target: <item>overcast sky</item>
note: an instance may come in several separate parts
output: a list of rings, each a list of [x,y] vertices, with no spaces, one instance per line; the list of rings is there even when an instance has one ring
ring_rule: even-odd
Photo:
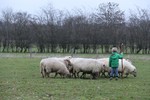
[[[113,2],[118,3],[121,10],[126,11],[126,12],[130,10],[129,9],[135,10],[137,6],[138,7],[146,9],[150,9],[150,0],[0,0],[0,13],[3,9],[4,10],[8,8],[12,8],[14,12],[15,11],[20,11],[27,12],[31,14],[37,14],[41,9],[42,8],[46,7],[49,5],[47,4],[52,4],[55,9],[63,10],[67,10],[72,11],[70,10],[78,8],[81,9],[86,9],[87,11],[89,10],[98,8],[98,6],[100,3],[104,3]]]

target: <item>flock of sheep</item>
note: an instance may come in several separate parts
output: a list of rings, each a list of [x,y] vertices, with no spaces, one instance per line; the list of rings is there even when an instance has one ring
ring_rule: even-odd
[[[92,58],[74,58],[69,56],[67,57],[59,58],[55,57],[42,59],[40,62],[40,71],[43,78],[45,77],[49,77],[50,75],[50,73],[55,73],[55,78],[58,74],[62,77],[67,77],[82,78],[86,78],[86,74],[90,74],[92,79],[97,79],[98,77],[105,76],[105,77],[109,76],[111,68],[109,66],[109,58],[94,59]],[[122,67],[122,62],[120,59],[119,62],[118,72],[121,74],[123,73],[125,75],[122,75],[126,77],[130,74],[132,74],[135,78],[137,73],[137,72],[136,68],[129,60],[123,59],[123,70]],[[80,73],[81,71],[81,75]]]

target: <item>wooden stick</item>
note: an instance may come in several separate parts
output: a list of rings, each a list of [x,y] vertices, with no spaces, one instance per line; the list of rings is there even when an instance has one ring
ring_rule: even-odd
[[[123,58],[121,59],[122,71],[122,79],[123,77],[124,71],[123,62]],[[123,52],[123,43],[121,43],[120,48],[120,53]]]

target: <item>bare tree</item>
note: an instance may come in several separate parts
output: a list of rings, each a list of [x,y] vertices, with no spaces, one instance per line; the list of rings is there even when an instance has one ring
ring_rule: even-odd
[[[150,17],[149,17],[150,15],[148,11],[149,10],[141,9],[137,8],[139,9],[137,9],[138,13],[131,13],[130,18],[130,29],[131,35],[130,40],[132,40],[131,43],[132,41],[131,45],[132,49],[134,49],[135,51],[135,47],[136,45],[136,53],[139,53],[142,49],[142,53],[146,53],[147,54],[149,49],[150,41],[149,43],[150,35],[150,28],[149,30],[150,24]]]
[[[97,25],[98,23],[101,29],[103,26],[103,36],[104,36],[106,37],[102,40],[104,41],[102,47],[104,44],[106,52],[106,53],[109,52],[109,46],[112,45],[116,45],[120,42],[122,41],[119,41],[120,35],[122,33],[120,29],[121,26],[124,25],[125,18],[124,17],[124,12],[119,9],[119,4],[110,2],[106,4],[103,4],[105,3],[100,4],[98,10],[97,8],[97,13],[95,14]]]
[[[32,38],[30,32],[30,21],[31,15],[30,15],[25,12],[17,12],[16,14],[15,12],[13,16],[14,20],[13,24],[14,26],[14,35],[13,33],[15,41],[16,51],[16,52],[20,51],[18,52],[23,52],[24,49],[24,53],[25,52],[29,50],[29,47],[31,43]]]
[[[11,43],[12,42],[13,42],[12,34],[11,33],[13,30],[12,25],[13,27],[12,23],[13,17],[13,10],[11,9],[5,9],[7,10],[3,10],[2,13],[2,24],[1,22],[2,32],[1,30],[2,34],[2,38],[1,36],[2,40],[1,39],[3,48],[2,52],[5,52],[5,49],[8,53],[9,51],[9,46]]]
[[[150,15],[149,10],[137,8],[137,12],[131,12],[130,16],[128,21],[125,21],[125,16],[123,11],[119,9],[119,4],[111,2],[108,3],[103,3],[98,6],[98,9],[92,13],[86,13],[81,9],[75,9],[73,13],[56,10],[51,4],[47,7],[42,9],[42,12],[38,15],[33,16],[25,12],[15,12],[11,9],[7,9],[2,12],[2,16],[0,16],[0,50],[3,52],[29,52],[29,48],[32,46],[36,47],[38,52],[49,52],[72,53],[108,53],[110,48],[113,46],[119,46],[120,43],[124,43],[125,47],[126,53],[130,52],[131,53],[141,53],[145,54],[150,53]]]

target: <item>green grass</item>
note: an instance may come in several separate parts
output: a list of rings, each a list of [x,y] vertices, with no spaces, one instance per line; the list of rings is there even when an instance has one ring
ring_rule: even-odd
[[[137,77],[130,76],[127,78],[117,80],[119,81],[114,80],[110,81],[106,78],[100,78],[96,80],[86,79],[74,79],[64,78],[64,79],[59,77],[55,78],[49,77],[51,78],[41,78],[41,75],[39,69],[39,63],[41,59],[41,58],[36,57],[31,59],[32,58],[0,58],[0,100],[150,100],[150,57],[146,55],[131,55],[130,57],[132,58],[133,64],[137,67],[138,73]]]

